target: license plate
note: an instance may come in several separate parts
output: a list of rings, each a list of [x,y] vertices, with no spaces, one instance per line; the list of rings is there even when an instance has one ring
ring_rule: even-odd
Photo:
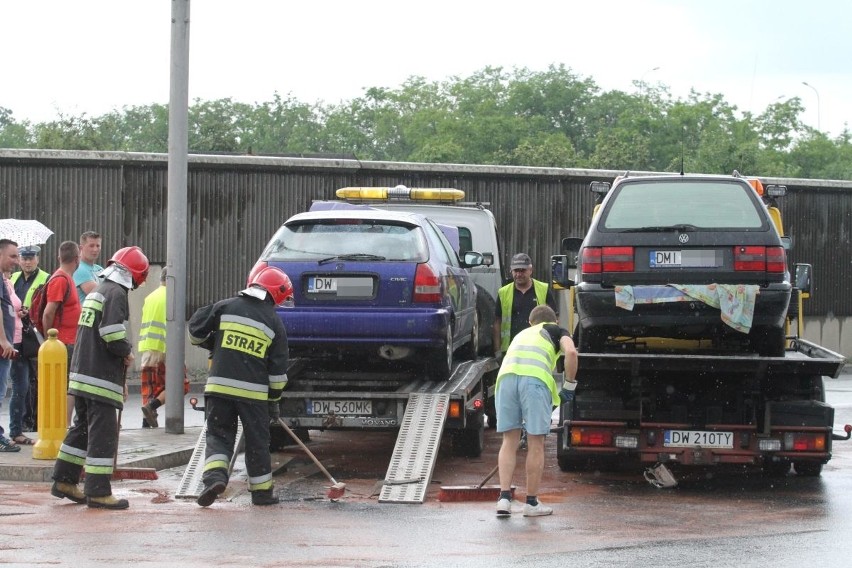
[[[309,277],[308,282],[308,293],[333,293],[337,291],[337,279],[333,277]]]
[[[676,250],[651,250],[649,256],[649,266],[653,268],[676,267],[717,267],[722,265],[721,253],[714,250],[688,250],[684,251]]]
[[[307,410],[308,414],[317,415],[327,415],[331,414],[347,416],[360,416],[372,414],[372,401],[366,400],[309,400],[307,403]]]
[[[716,448],[722,448],[733,449],[733,432],[705,431],[675,430],[666,430],[664,433],[664,447],[693,447]]]

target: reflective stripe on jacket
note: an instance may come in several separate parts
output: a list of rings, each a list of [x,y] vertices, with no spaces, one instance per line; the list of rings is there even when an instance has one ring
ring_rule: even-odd
[[[166,287],[161,285],[144,299],[142,317],[138,347],[139,352],[152,351],[166,353]]]
[[[498,291],[498,299],[501,304],[501,325],[500,329],[501,343],[501,351],[505,353],[508,348],[511,341],[511,322],[513,301],[515,286],[513,282],[501,287]],[[537,305],[546,305],[548,287],[547,283],[532,279],[534,289],[536,297]]]
[[[543,381],[548,387],[551,393],[553,406],[561,405],[557,386],[552,373],[556,367],[559,345],[554,345],[551,336],[544,328],[544,323],[522,330],[512,341],[501,365],[495,387],[495,391],[499,389],[501,378],[505,375],[511,373],[520,376],[534,377]]]

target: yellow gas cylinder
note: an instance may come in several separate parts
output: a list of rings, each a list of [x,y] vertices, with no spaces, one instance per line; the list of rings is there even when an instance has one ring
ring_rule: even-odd
[[[33,447],[32,455],[33,459],[56,459],[67,431],[67,385],[68,379],[67,350],[64,344],[58,340],[58,330],[49,328],[47,340],[41,345],[38,354],[38,440]]]

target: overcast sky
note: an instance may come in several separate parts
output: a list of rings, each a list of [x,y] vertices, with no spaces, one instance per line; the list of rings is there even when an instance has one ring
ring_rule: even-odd
[[[369,86],[396,88],[413,74],[437,81],[466,76],[489,65],[543,71],[551,64],[564,64],[583,78],[590,77],[604,90],[634,91],[633,80],[668,85],[675,96],[685,97],[690,89],[721,94],[741,110],[759,113],[776,100],[799,96],[805,106],[804,123],[836,135],[852,120],[852,3],[848,0],[527,0],[523,2],[444,0],[426,2],[327,0],[194,0],[191,5],[189,99],[231,98],[249,103],[271,100],[275,92],[304,101],[334,103],[360,96]],[[0,84],[0,106],[12,110],[15,120],[48,121],[61,113],[94,116],[127,106],[169,102],[170,0],[0,0],[0,51],[3,63]]]

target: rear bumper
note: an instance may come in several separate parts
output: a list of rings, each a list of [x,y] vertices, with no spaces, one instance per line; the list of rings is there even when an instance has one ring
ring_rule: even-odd
[[[451,316],[449,310],[432,308],[407,308],[403,310],[396,310],[368,307],[335,309],[297,308],[280,311],[287,333],[289,343],[295,347],[314,347],[320,344],[332,344],[336,347],[368,347],[390,343],[415,347],[439,347],[446,341],[446,328],[450,324]]]

